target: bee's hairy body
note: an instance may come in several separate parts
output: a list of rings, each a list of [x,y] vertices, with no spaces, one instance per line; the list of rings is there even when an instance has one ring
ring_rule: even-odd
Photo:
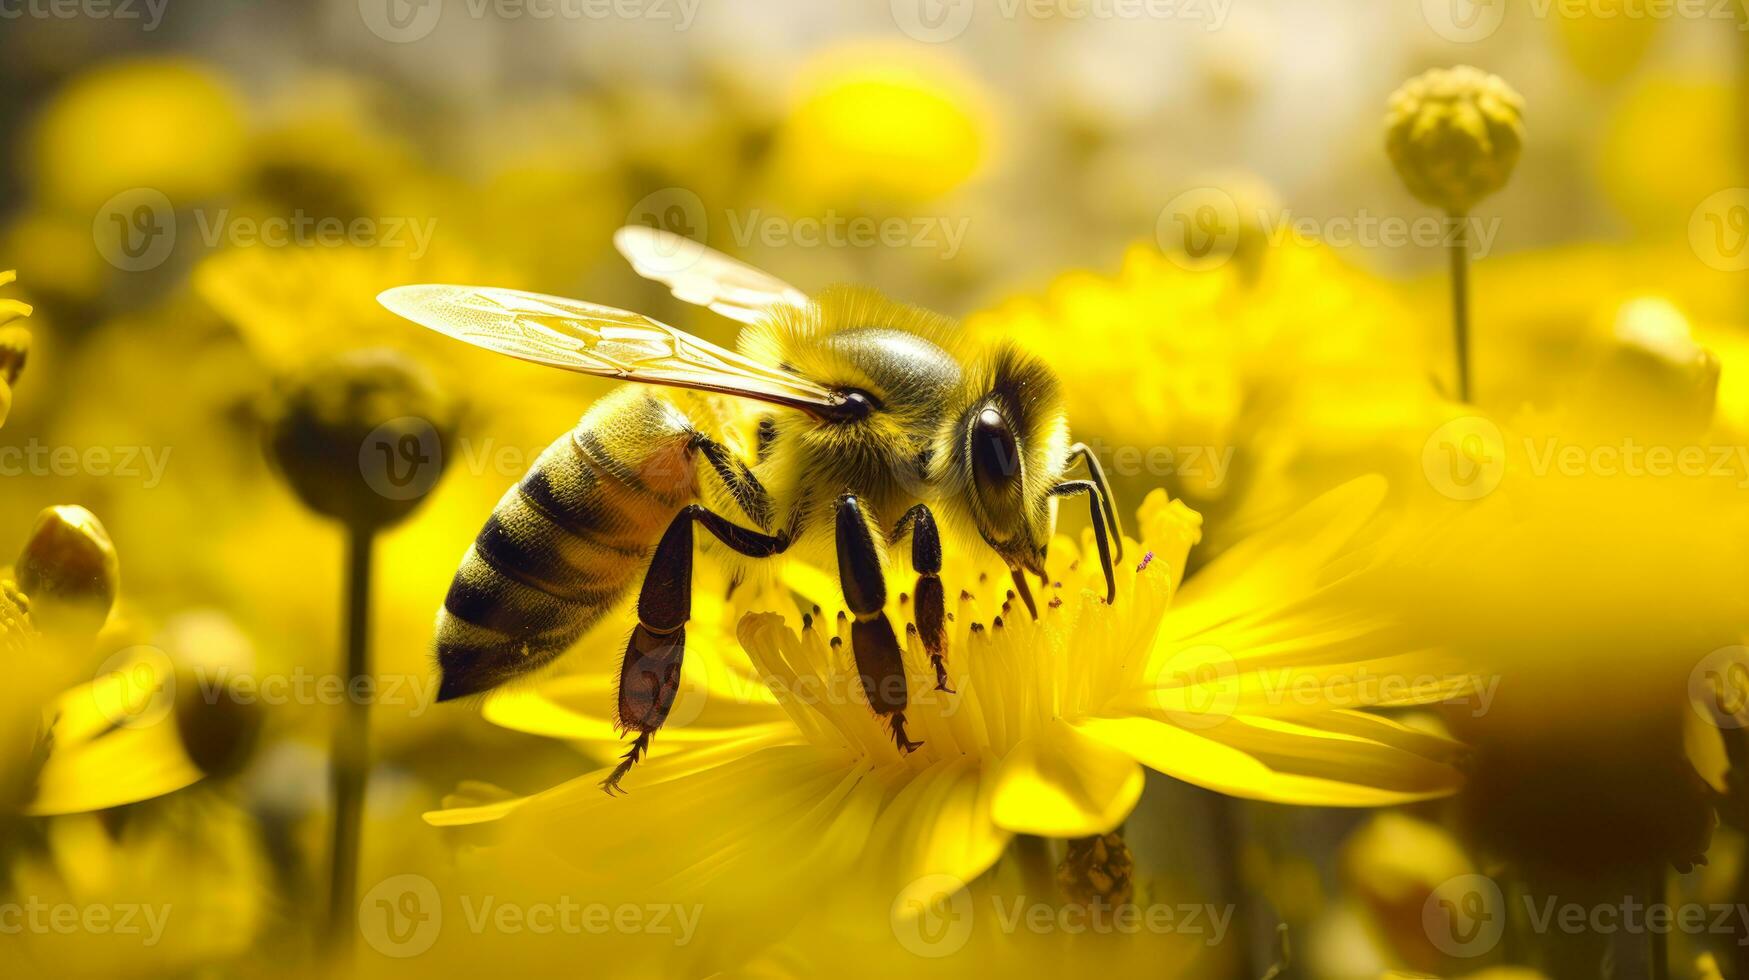
[[[626,384],[596,402],[573,430],[560,437],[537,458],[526,475],[505,493],[464,557],[438,617],[437,648],[443,679],[439,694],[444,699],[475,693],[544,665],[569,648],[634,586],[655,542],[680,509],[697,496],[697,476],[690,421],[662,390]]]
[[[770,493],[772,518],[760,530],[787,535],[790,554],[829,568],[835,561],[834,508],[846,492],[862,499],[876,527],[887,529],[916,503],[938,506],[944,467],[936,465],[937,443],[964,372],[950,352],[951,323],[864,290],[831,290],[809,308],[778,310],[748,338],[751,345],[772,345],[780,362],[881,398],[881,410],[860,423],[836,423],[739,399],[637,384],[619,386],[593,404],[574,429],[557,439],[504,495],[465,556],[439,615],[437,643],[445,699],[471,694],[545,665],[567,649],[627,595],[647,566],[654,543],[683,507],[696,502],[751,523],[720,479],[700,460],[696,444],[701,435],[730,450]],[[747,561],[707,537],[703,547],[733,567]],[[757,432],[763,423],[770,435],[761,449]]]
[[[660,729],[677,694],[690,606],[696,526],[708,531],[700,542],[741,576],[755,572],[749,561],[794,555],[837,570],[849,623],[851,654],[871,710],[887,721],[900,751],[920,746],[906,735],[907,679],[900,645],[886,613],[889,552],[908,537],[914,626],[943,692],[948,684],[941,532],[973,547],[988,546],[1010,568],[1017,596],[1035,611],[1025,574],[1040,576],[1060,496],[1086,495],[1110,602],[1115,595],[1111,538],[1121,561],[1121,532],[1099,464],[1087,446],[1071,444],[1055,375],[1043,364],[1004,343],[973,344],[946,318],[857,288],[834,287],[810,299],[785,283],[710,250],[691,255],[668,233],[627,227],[614,240],[639,272],[673,286],[675,294],[745,323],[736,351],[725,350],[638,314],[557,297],[492,288],[433,285],[398,287],[380,298],[393,311],[462,340],[538,363],[632,381],[605,394],[507,491],[463,559],[438,618],[439,700],[482,692],[551,662],[636,589],[636,619],[622,659],[614,717],[621,728],[639,735],[603,786],[612,792]],[[1064,479],[1075,461],[1086,463],[1089,480]],[[669,265],[675,254],[690,255],[692,264]]]

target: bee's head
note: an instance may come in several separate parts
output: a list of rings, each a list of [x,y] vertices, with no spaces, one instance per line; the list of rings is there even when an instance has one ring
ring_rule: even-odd
[[[944,458],[946,486],[954,488],[979,533],[1010,567],[1042,576],[1045,551],[1055,526],[1055,499],[1049,494],[1065,467],[1068,438],[1058,381],[1047,365],[1004,344],[971,365],[958,411],[950,415]]]

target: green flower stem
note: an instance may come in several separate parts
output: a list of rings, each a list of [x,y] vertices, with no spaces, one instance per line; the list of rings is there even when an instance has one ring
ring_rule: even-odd
[[[362,817],[368,767],[369,741],[369,704],[361,698],[347,698],[332,741],[331,787],[334,810],[331,844],[331,865],[327,945],[332,954],[343,957],[350,951],[356,929],[357,884]],[[374,531],[354,526],[348,529],[345,583],[347,675],[348,690],[362,690],[362,679],[370,674],[368,647],[370,587]]]
[[[1458,396],[1460,401],[1471,402],[1470,360],[1469,355],[1469,244],[1466,216],[1452,215],[1458,223],[1456,233],[1450,245],[1450,268],[1452,291],[1452,308]]]

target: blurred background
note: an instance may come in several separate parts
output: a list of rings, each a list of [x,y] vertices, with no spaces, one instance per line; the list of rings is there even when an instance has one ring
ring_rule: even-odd
[[[402,874],[440,882],[481,870],[418,818],[466,779],[528,793],[595,767],[602,751],[492,726],[471,706],[433,704],[431,622],[460,555],[499,496],[607,384],[518,366],[420,332],[376,307],[376,292],[409,281],[493,283],[634,309],[725,344],[735,327],[634,276],[610,246],[616,227],[650,223],[705,242],[807,289],[861,282],[1068,360],[1070,415],[1101,452],[1129,508],[1160,485],[1205,516],[1201,563],[1343,477],[1420,463],[1421,441],[1450,385],[1445,225],[1403,187],[1383,149],[1386,101],[1402,81],[1432,67],[1467,63],[1502,76],[1523,97],[1527,141],[1510,183],[1471,214],[1477,403],[1503,413],[1551,410],[1577,384],[1563,378],[1647,321],[1704,345],[1722,364],[1708,425],[1733,431],[1749,419],[1749,383],[1729,367],[1741,349],[1749,230],[1749,22],[1739,4],[1141,0],[747,0],[0,0],[0,267],[18,274],[0,293],[29,304],[30,352],[0,434],[0,554],[23,553],[44,507],[80,505],[102,520],[122,570],[114,609],[95,641],[39,681],[57,691],[144,656],[278,682],[242,710],[188,713],[159,763],[104,758],[0,828],[11,895],[175,908],[163,943],[0,926],[7,975],[276,976],[321,969],[312,949],[326,889],[329,737],[341,705],[345,535],[286,488],[263,449],[286,385],[348,350],[387,346],[415,355],[457,405],[443,474],[415,514],[380,536],[370,639],[376,679],[360,890]],[[1282,959],[1275,927],[1290,925],[1295,976],[1359,977],[1396,969],[1468,972],[1417,934],[1428,862],[1459,861],[1427,813],[1378,815],[1233,803],[1153,774],[1126,835],[1155,894],[1235,904],[1244,936],[1183,970],[1150,953],[1148,972],[1258,976]],[[782,956],[643,961],[572,936],[569,944],[484,943],[402,963],[367,941],[368,969],[432,972],[511,965],[588,973],[594,956],[680,975],[809,973]],[[1413,433],[1403,454],[1376,450],[1397,427]]]

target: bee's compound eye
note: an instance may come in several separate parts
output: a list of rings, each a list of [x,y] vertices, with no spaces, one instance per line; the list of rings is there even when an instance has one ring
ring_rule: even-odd
[[[981,488],[988,490],[1003,490],[1010,486],[1020,475],[1019,449],[1014,434],[1002,414],[993,407],[985,407],[978,412],[971,425],[970,450],[974,476]]]
[[[878,407],[875,399],[867,393],[856,389],[848,389],[840,392],[840,401],[833,421],[844,422],[856,422],[867,418]]]

